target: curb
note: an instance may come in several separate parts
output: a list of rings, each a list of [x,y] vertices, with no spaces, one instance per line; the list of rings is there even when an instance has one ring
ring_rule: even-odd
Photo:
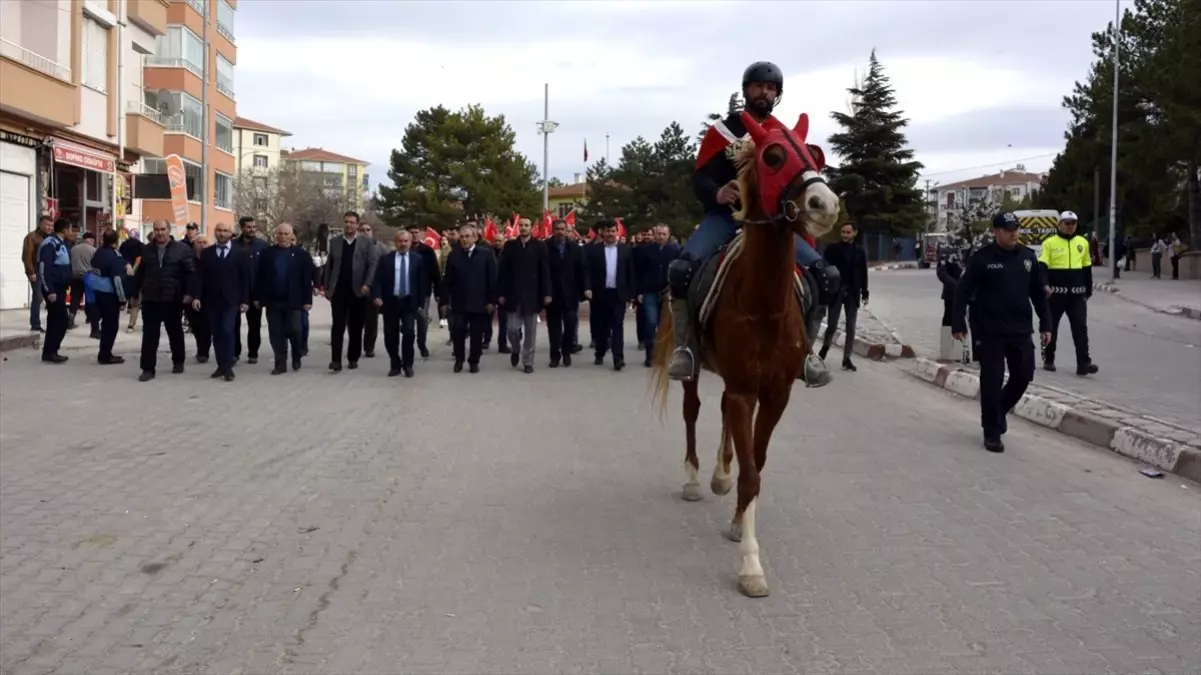
[[[885,270],[908,269],[916,269],[919,265],[915,262],[900,262],[898,263],[881,264],[869,268],[872,270]]]
[[[5,352],[24,348],[35,347],[40,343],[40,334],[35,332],[29,332],[0,338],[0,352]]]
[[[856,336],[852,349],[853,353],[870,360],[883,361],[887,359],[912,358],[916,357],[914,350],[908,345],[889,343],[875,342]],[[845,344],[845,334],[843,330],[837,328],[833,342],[836,346],[841,347]],[[828,325],[824,320],[821,325],[823,334]],[[815,345],[820,341],[821,337],[811,338]]]
[[[1150,434],[1143,430],[1084,410],[1078,410],[1035,394],[1027,393],[1012,411],[1018,417],[1134,460],[1181,476],[1201,483],[1201,449]],[[917,358],[909,373],[914,377],[966,398],[975,399],[979,393],[979,377],[974,373],[938,363],[927,358]]]

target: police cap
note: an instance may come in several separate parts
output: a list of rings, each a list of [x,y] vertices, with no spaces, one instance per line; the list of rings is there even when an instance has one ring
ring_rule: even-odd
[[[992,227],[996,229],[1015,230],[1020,226],[1017,218],[1012,212],[1002,212],[993,217],[992,222]]]

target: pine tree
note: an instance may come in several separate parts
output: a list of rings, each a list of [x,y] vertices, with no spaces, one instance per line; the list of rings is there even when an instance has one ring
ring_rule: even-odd
[[[842,159],[841,166],[827,170],[835,192],[844,195],[847,214],[864,231],[902,235],[923,231],[927,221],[926,209],[921,189],[917,185],[918,174],[924,165],[915,161],[902,130],[909,122],[896,107],[894,92],[873,49],[870,59],[868,71],[862,82],[850,88],[852,113],[832,112],[831,116],[844,130],[829,137],[830,146]]]
[[[739,113],[746,106],[739,91],[731,93],[727,103],[727,110],[725,114],[719,113],[711,113],[709,114],[698,135],[696,141],[698,145],[702,142],[705,135],[710,127],[715,123],[728,117]]]

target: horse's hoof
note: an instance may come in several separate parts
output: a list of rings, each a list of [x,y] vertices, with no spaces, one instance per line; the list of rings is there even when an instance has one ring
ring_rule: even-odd
[[[712,477],[710,486],[713,493],[720,496],[729,493],[733,485],[733,477],[728,477],[722,480],[716,476]]]
[[[681,495],[682,500],[692,502],[699,501],[703,498],[699,483],[688,483],[684,485]]]
[[[740,524],[735,523],[731,523],[728,529],[725,531],[724,536],[732,542],[741,542],[742,536],[742,529]]]
[[[740,575],[739,580],[739,589],[745,596],[753,598],[759,598],[768,596],[770,591],[764,575]]]

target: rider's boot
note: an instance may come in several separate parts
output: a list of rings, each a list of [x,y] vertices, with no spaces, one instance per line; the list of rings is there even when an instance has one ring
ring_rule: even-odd
[[[826,307],[822,305],[817,305],[810,310],[806,317],[806,324],[807,336],[810,342],[810,352],[806,357],[802,379],[810,389],[827,385],[833,380],[832,374],[826,366],[823,360],[811,350],[817,341],[816,337],[819,333],[822,321],[826,314]]]
[[[686,300],[677,298],[673,298],[671,302],[671,311],[673,315],[675,348],[668,367],[668,374],[670,379],[680,381],[690,381],[695,377],[696,367],[695,351],[693,347],[691,336],[691,316],[690,309]]]

